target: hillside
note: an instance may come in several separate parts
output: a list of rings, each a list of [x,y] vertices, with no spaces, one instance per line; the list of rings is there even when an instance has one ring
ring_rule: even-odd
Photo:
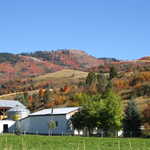
[[[104,64],[104,60],[100,60],[94,57],[87,54],[83,51],[77,50],[60,50],[56,51],[38,51],[34,53],[15,54],[5,53],[0,53],[0,83],[3,83],[8,81],[11,80],[23,78],[34,77],[40,75],[44,75],[45,73],[49,73],[58,71],[64,69],[74,69],[84,71],[85,71],[89,70],[87,69],[93,67],[101,65],[99,64]]]
[[[150,97],[149,90],[150,92],[150,58],[149,56],[138,59],[137,60],[129,61],[118,60],[114,58],[96,58],[80,50],[76,50],[71,49],[71,50],[44,51],[38,51],[33,53],[15,54],[4,53],[0,53],[0,95],[4,95],[3,98],[14,98],[16,97],[15,93],[27,91],[35,91],[40,89],[44,89],[48,87],[54,88],[58,93],[55,95],[61,95],[58,91],[66,86],[70,87],[73,89],[70,93],[81,92],[80,85],[83,85],[81,90],[86,91],[86,87],[84,87],[85,80],[89,72],[106,73],[108,74],[112,66],[117,70],[118,74],[113,80],[113,86],[116,91],[125,101],[130,99],[134,97],[139,105],[143,107]],[[65,105],[70,105],[69,103]],[[71,87],[75,87],[75,89]]]
[[[34,111],[46,108],[53,107],[78,106],[80,102],[75,98],[80,92],[87,93],[99,93],[97,84],[93,83],[89,88],[85,82],[88,72],[93,72],[98,78],[98,74],[102,74],[105,76],[109,77],[110,70],[112,65],[117,72],[117,76],[113,77],[112,84],[113,89],[121,96],[124,101],[125,106],[128,100],[134,99],[138,106],[141,111],[145,108],[150,101],[150,66],[149,57],[144,57],[136,60],[130,61],[123,61],[112,58],[96,58],[85,53],[85,52],[78,50],[60,50],[56,51],[42,51],[29,54],[17,54],[17,55],[5,53],[1,54],[0,61],[0,99],[16,99],[20,101],[26,105],[31,111]],[[99,80],[94,80],[92,81],[96,82]],[[49,91],[50,88],[53,91]],[[100,87],[104,87],[103,85]],[[46,99],[46,101],[42,100]]]
[[[44,51],[39,51],[32,53],[14,54],[4,53],[0,53],[0,84],[1,88],[0,90],[0,94],[7,94],[11,92],[16,92],[16,89],[19,93],[22,89],[26,88],[31,87],[31,89],[34,89],[38,87],[37,84],[41,87],[45,86],[50,83],[53,83],[53,85],[58,85],[59,82],[63,81],[62,79],[60,80],[53,79],[53,81],[48,77],[50,72],[51,73],[63,70],[63,69],[67,69],[78,70],[86,72],[91,72],[89,71],[108,73],[111,66],[114,66],[117,70],[119,72],[126,73],[124,74],[129,74],[136,71],[150,71],[150,64],[149,57],[143,57],[139,59],[131,61],[128,61],[118,60],[114,58],[97,58],[90,55],[89,55],[83,51],[79,50],[69,49],[68,50]],[[71,82],[74,82],[74,78],[71,78],[67,81]],[[42,80],[40,79],[45,78],[49,79],[49,81],[47,80]],[[64,85],[65,83],[65,79],[63,83]],[[67,74],[70,75],[69,71]],[[56,73],[56,77],[58,73]],[[72,75],[73,77],[73,73],[71,73]],[[39,82],[36,81],[39,80]]]
[[[32,57],[19,55],[7,54],[0,53],[0,83],[3,83],[7,81],[16,79],[17,78],[22,78],[31,77],[43,74],[50,72],[54,72],[62,69],[63,67],[60,66],[51,62],[40,60],[36,58]]]
[[[84,81],[88,74],[88,72],[86,72],[75,70],[67,69],[63,69],[63,70],[52,73],[48,73],[44,75],[38,76],[32,79],[34,83],[35,86],[39,87],[41,84],[48,83],[51,87],[60,88],[66,85],[77,85],[79,82]]]
[[[62,67],[72,69],[85,70],[92,67],[97,66],[100,64],[104,64],[104,61],[96,58],[90,55],[89,55],[83,51],[79,50],[67,49],[69,50],[65,50],[49,51],[38,51],[34,53],[26,54],[21,54],[27,56],[31,56],[45,61],[49,61],[55,64],[62,66]]]
[[[150,71],[150,61],[147,59],[139,59],[131,61],[130,60],[128,61],[122,61],[124,60],[120,61],[114,60],[115,61],[110,61],[110,59],[102,59],[106,61],[105,62],[104,64],[100,64],[97,68],[97,66],[92,68],[89,68],[89,71],[100,71],[106,73],[104,72],[109,72],[109,68],[112,66],[113,66],[120,72],[126,72],[141,71]]]
[[[54,107],[67,106],[78,106],[78,101],[72,97],[75,97],[73,96],[81,92],[88,92],[88,88],[89,88],[90,91],[95,91],[95,87],[93,87],[94,84],[90,87],[86,87],[85,80],[88,74],[88,72],[84,72],[76,70],[66,69],[64,69],[53,73],[49,73],[35,77],[34,77],[30,80],[22,82],[12,81],[5,84],[6,88],[1,88],[0,91],[3,92],[2,89],[5,91],[13,89],[13,91],[9,91],[10,94],[5,94],[0,96],[1,99],[17,99],[22,101],[22,103],[27,92],[29,102],[28,107],[33,111],[39,109],[47,107],[56,106]],[[123,72],[118,72],[118,74],[112,81],[113,87],[116,92],[121,96],[124,101],[125,105],[128,101],[128,100],[133,99],[136,101],[137,105],[141,111],[145,108],[148,103],[150,103],[150,93],[149,95],[150,87],[150,75],[149,71],[145,72],[127,72],[121,73]],[[42,102],[38,100],[42,89],[44,90],[48,88],[53,89],[53,92],[49,94],[51,95],[51,99],[54,99],[48,103],[43,105],[43,103]],[[34,102],[36,104],[36,108],[33,104],[32,108],[29,104],[30,104],[30,96],[32,96],[32,100],[34,98]],[[35,99],[34,96],[37,95]]]
[[[35,80],[38,81],[48,80],[57,79],[55,80],[59,79],[63,79],[64,80],[69,78],[73,80],[82,78],[86,78],[86,77],[88,74],[88,72],[84,72],[76,70],[67,69],[63,69],[63,70],[52,73],[50,73],[43,75],[33,78],[34,82]]]
[[[33,77],[25,79],[17,79],[8,81],[3,84],[1,84],[0,93],[0,95],[6,94],[6,96],[3,96],[7,98],[7,94],[25,91],[36,90],[41,88],[45,88],[49,85],[52,87],[58,88],[62,87],[66,85],[75,85],[79,83],[80,82],[84,81],[88,74],[88,72],[86,72],[75,70],[67,69],[63,69],[61,70],[56,72],[50,73],[46,73],[46,74]]]
[[[117,71],[122,71],[129,72],[135,70],[150,70],[150,64],[149,57],[145,57],[132,61],[124,61],[118,60],[114,58],[97,58],[87,54],[84,51],[71,49],[65,50],[61,49],[63,50],[49,51],[39,51],[32,53],[15,54],[5,53],[0,53],[0,84],[4,83],[11,80],[12,81],[15,79],[26,79],[30,77],[30,78],[48,73],[50,73],[58,71],[64,69],[72,69],[84,71],[95,71],[108,72],[110,67],[113,65],[114,66],[119,70]]]

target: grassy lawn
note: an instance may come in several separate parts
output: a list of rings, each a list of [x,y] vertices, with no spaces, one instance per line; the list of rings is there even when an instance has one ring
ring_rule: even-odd
[[[131,139],[123,138],[106,138],[90,137],[86,137],[66,136],[49,136],[29,135],[23,135],[19,136],[13,135],[0,135],[0,150],[150,150],[150,139],[143,139],[129,138]]]

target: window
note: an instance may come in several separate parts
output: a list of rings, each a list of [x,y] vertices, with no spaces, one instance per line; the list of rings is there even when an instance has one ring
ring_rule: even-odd
[[[55,121],[56,127],[58,127],[58,121]]]

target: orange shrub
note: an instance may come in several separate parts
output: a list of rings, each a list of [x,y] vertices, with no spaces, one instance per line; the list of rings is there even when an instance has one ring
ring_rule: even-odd
[[[39,96],[42,97],[44,96],[45,90],[44,89],[40,89],[39,92]]]
[[[114,86],[118,89],[123,88],[128,88],[129,86],[129,81],[127,80],[117,79],[113,81]]]

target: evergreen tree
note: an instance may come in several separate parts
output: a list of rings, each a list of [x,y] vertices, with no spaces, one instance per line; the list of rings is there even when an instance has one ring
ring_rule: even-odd
[[[106,90],[107,86],[109,82],[107,76],[106,78],[105,74],[101,73],[97,75],[97,89],[100,94],[103,94]]]
[[[125,117],[123,121],[123,133],[125,137],[139,137],[141,134],[141,120],[140,115],[138,111],[137,107],[134,101],[132,100],[131,99],[128,103],[127,107],[125,111]]]
[[[117,76],[117,71],[115,67],[113,66],[110,67],[109,76],[110,80]]]
[[[49,89],[50,88],[47,88],[44,93],[43,97],[43,101],[45,105],[46,104],[50,101],[51,101],[51,93]]]
[[[30,110],[33,111],[34,111],[38,108],[39,108],[40,105],[38,104],[40,104],[39,101],[38,95],[34,93],[32,96],[32,100],[29,106]]]
[[[96,81],[96,76],[94,72],[89,72],[87,77],[86,80],[86,85],[91,86],[92,83]]]
[[[29,95],[28,92],[25,91],[23,94],[23,104],[27,106],[28,104],[28,99]]]

